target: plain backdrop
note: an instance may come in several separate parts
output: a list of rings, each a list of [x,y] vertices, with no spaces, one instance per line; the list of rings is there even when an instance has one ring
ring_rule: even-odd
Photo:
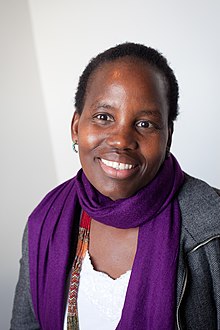
[[[90,58],[109,47],[125,41],[140,42],[158,49],[167,57],[178,78],[180,89],[180,115],[176,123],[172,149],[185,171],[206,181],[213,186],[220,187],[220,149],[219,145],[220,117],[219,79],[220,75],[219,59],[220,55],[219,33],[220,29],[220,2],[216,0],[187,0],[183,1],[175,0],[119,0],[106,1],[102,0],[0,0],[0,99],[1,119],[0,123],[1,163],[1,208],[0,252],[1,257],[0,298],[0,329],[8,329],[15,286],[18,275],[22,233],[29,213],[48,190],[75,174],[79,167],[77,156],[72,152],[70,130],[71,118],[74,110],[73,101],[78,78]]]

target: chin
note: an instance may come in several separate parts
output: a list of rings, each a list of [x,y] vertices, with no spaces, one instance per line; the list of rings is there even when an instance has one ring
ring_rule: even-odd
[[[102,190],[96,189],[98,190],[104,195],[114,201],[121,199],[129,198],[130,197],[136,194],[137,191],[141,189],[141,188],[134,190],[134,187],[132,190],[122,189],[124,190],[113,189],[115,190],[109,189]]]

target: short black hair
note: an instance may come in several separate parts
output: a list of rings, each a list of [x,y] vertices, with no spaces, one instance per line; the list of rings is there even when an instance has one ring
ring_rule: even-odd
[[[88,65],[87,65],[79,79],[77,90],[75,96],[75,105],[76,111],[80,114],[82,113],[85,101],[87,87],[89,79],[94,71],[102,66],[102,64],[120,59],[124,57],[128,57],[140,59],[147,64],[151,66],[156,69],[164,76],[167,83],[167,97],[169,109],[168,123],[171,124],[177,118],[178,114],[178,102],[179,92],[178,83],[173,71],[168,64],[167,59],[158,51],[150,47],[141,44],[135,43],[125,42],[127,43],[120,44],[105,51],[92,58]]]

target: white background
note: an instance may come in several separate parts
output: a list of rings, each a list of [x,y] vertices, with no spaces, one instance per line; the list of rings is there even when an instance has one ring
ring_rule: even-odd
[[[185,171],[208,182],[212,185],[220,187],[220,151],[219,144],[220,108],[219,87],[220,67],[219,63],[220,53],[219,33],[220,29],[220,2],[216,0],[187,0],[183,1],[175,0],[113,0],[109,1],[99,0],[0,0],[0,99],[1,119],[0,123],[1,163],[1,215],[0,247],[1,263],[0,292],[0,329],[8,329],[14,291],[18,275],[18,260],[21,254],[21,239],[27,216],[46,192],[59,183],[74,175],[79,167],[79,163],[71,148],[70,125],[73,110],[73,100],[78,78],[91,57],[109,47],[125,41],[140,42],[158,49],[167,57],[178,78],[181,96],[180,101],[180,115],[176,124],[172,150]]]

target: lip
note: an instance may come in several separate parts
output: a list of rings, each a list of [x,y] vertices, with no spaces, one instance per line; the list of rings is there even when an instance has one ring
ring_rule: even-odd
[[[105,173],[106,174],[110,177],[116,179],[122,179],[120,180],[126,179],[133,175],[133,174],[137,172],[138,168],[138,165],[136,164],[131,164],[130,162],[124,161],[125,162],[120,161],[120,162],[113,160],[108,160],[105,158],[98,158],[100,166]],[[117,165],[118,163],[118,167]]]

